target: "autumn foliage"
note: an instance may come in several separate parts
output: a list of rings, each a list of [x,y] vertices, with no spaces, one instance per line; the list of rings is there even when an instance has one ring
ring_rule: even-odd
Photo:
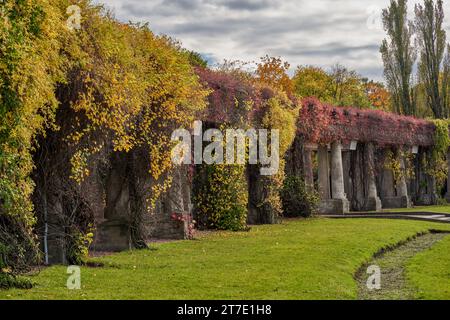
[[[433,141],[435,126],[432,122],[412,117],[397,115],[379,110],[363,110],[349,107],[343,108],[324,104],[314,98],[308,98],[303,100],[303,106],[301,110],[298,125],[298,133],[302,135],[305,140],[312,143],[327,144],[337,140],[346,141],[356,140],[362,142],[375,142],[381,145],[406,145],[429,146],[433,145]]]

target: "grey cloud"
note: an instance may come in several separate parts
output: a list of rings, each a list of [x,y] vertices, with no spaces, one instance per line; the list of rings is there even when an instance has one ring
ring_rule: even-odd
[[[293,56],[292,55],[304,56],[308,57],[309,56],[315,57],[319,56],[330,57],[342,57],[350,55],[362,54],[366,54],[379,51],[379,45],[370,45],[352,46],[348,46],[338,43],[335,42],[323,44],[317,47],[307,48],[309,47],[300,47],[298,48],[294,47],[285,49],[280,51],[285,55]]]
[[[238,0],[225,0],[218,2],[218,3],[227,8],[233,10],[241,10],[256,11],[271,8],[277,7],[279,3],[280,2],[275,1],[265,0],[244,0],[246,1]]]
[[[194,16],[202,16],[207,10],[217,10],[223,8],[232,11],[258,11],[268,9],[274,9],[280,5],[280,1],[272,0],[199,0],[161,0],[156,3],[143,2],[127,2],[122,5],[122,10],[137,17],[156,16],[168,17],[169,16],[176,16],[188,14]]]
[[[203,53],[210,61],[220,61],[224,59],[252,61],[265,54],[280,55],[290,62],[294,70],[297,64],[313,64],[325,67],[338,62],[356,70],[363,75],[381,80],[382,66],[378,47],[385,35],[382,30],[372,30],[367,25],[370,15],[370,7],[383,8],[389,4],[389,0],[317,0],[313,1],[307,0],[96,0],[111,2],[121,20],[131,20],[148,21],[153,31],[158,34],[168,34],[182,41],[187,48]],[[446,28],[450,27],[449,21],[450,13],[446,6],[447,15]]]

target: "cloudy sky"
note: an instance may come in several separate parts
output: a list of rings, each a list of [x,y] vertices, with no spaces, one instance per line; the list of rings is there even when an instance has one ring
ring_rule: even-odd
[[[159,34],[167,34],[180,40],[187,48],[201,53],[213,63],[228,60],[256,61],[263,55],[281,56],[292,64],[292,72],[298,64],[318,65],[327,68],[336,63],[340,63],[358,71],[361,75],[378,80],[382,80],[382,64],[379,52],[379,45],[385,35],[381,25],[381,9],[387,7],[390,0],[212,0],[98,0],[114,10],[117,18],[123,21],[134,21],[149,22],[152,30]],[[450,0],[443,0],[446,13],[446,29],[450,37]],[[410,0],[410,10],[412,16],[414,3],[420,2]]]

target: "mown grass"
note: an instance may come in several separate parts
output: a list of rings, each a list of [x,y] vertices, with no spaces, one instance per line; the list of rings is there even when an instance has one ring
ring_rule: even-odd
[[[448,236],[431,248],[418,254],[409,261],[406,268],[408,281],[417,288],[417,293],[415,298],[419,299],[436,300],[450,300],[450,236]]]
[[[66,288],[66,267],[56,266],[45,269],[32,279],[36,284],[33,289],[0,291],[0,299],[356,299],[358,290],[354,275],[357,269],[383,247],[393,245],[418,233],[433,229],[450,230],[449,225],[415,221],[364,219],[335,220],[321,219],[287,221],[281,225],[253,227],[250,232],[234,233],[226,232],[212,233],[194,241],[182,241],[155,245],[153,250],[125,252],[93,260],[106,264],[101,268],[81,268],[82,290],[70,290]],[[444,252],[449,257],[450,251]]]

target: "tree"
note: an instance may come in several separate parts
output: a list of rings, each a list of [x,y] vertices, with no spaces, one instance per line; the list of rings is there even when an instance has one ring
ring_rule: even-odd
[[[417,4],[415,8],[416,17],[415,24],[415,28],[417,35],[417,41],[420,52],[419,75],[422,82],[424,83],[427,96],[427,103],[432,110],[435,118],[442,118],[447,116],[444,105],[445,101],[444,93],[446,88],[442,88],[440,78],[441,75],[440,68],[444,58],[446,43],[446,33],[443,28],[444,13],[442,0],[438,0],[436,4],[431,0],[425,0],[424,5]]]
[[[206,68],[208,65],[208,63],[203,57],[200,53],[194,51],[188,50],[184,49],[186,50],[181,51],[185,54],[189,61],[191,65],[195,67],[199,67]]]
[[[34,184],[29,177],[33,169],[32,151],[35,147],[35,140],[37,136],[52,125],[54,113],[58,105],[54,92],[57,81],[64,78],[63,73],[65,62],[61,53],[63,49],[58,39],[67,33],[57,11],[47,0],[25,0],[21,1],[3,0],[0,5],[0,288],[5,277],[4,272],[16,273],[25,270],[39,258],[38,249],[33,229],[36,221],[33,212],[33,205],[31,200]]]
[[[326,102],[331,102],[332,98],[330,90],[333,81],[332,78],[326,71],[319,67],[311,66],[299,66],[296,71],[292,81],[294,86],[295,93],[299,96],[304,98],[311,97],[315,97],[320,100]]]
[[[446,56],[444,60],[441,85],[443,98],[443,104],[445,112],[447,117],[450,115],[450,44],[448,44],[447,47],[447,52]]]
[[[291,95],[293,92],[293,85],[292,81],[287,73],[291,65],[287,62],[285,62],[279,57],[271,57],[267,55],[264,57],[262,57],[260,63],[257,64],[256,77],[258,82],[265,84],[275,89],[283,91],[288,95]]]
[[[384,75],[387,81],[388,87],[392,94],[392,101],[394,109],[397,113],[408,115],[414,115],[416,112],[416,107],[414,103],[412,87],[412,80],[413,66],[416,60],[416,54],[412,42],[412,38],[414,30],[413,25],[407,20],[407,0],[391,0],[390,6],[382,11],[382,16],[384,28],[389,38],[383,40],[380,50],[384,65]]]
[[[391,111],[391,96],[389,92],[385,87],[384,84],[372,81],[365,82],[365,88],[367,96],[373,108],[385,111]]]
[[[330,75],[332,79],[331,92],[333,103],[339,106],[353,106],[361,108],[368,108],[371,106],[365,91],[363,80],[360,75],[357,74],[356,71],[350,70],[343,66],[338,64],[337,64],[331,68],[332,70]]]
[[[319,67],[311,66],[302,66],[298,67],[293,78],[293,82],[296,94],[301,97],[305,98],[310,97],[314,97],[325,103],[329,103],[341,106],[355,106],[361,108],[368,108],[372,106],[366,90],[366,81],[354,71],[340,65],[335,65],[329,73]]]

